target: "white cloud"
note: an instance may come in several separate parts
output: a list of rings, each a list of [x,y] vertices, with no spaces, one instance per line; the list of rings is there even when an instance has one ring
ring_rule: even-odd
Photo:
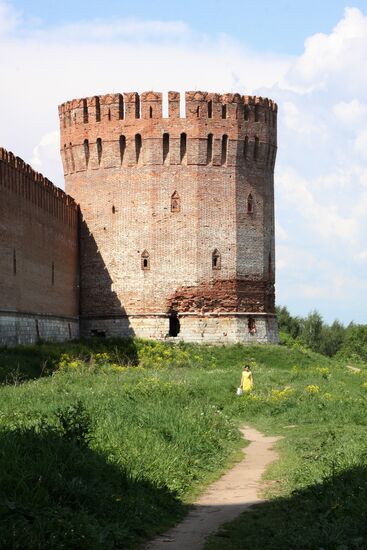
[[[9,3],[5,2],[0,2],[0,36],[9,33],[15,29],[20,22],[21,18],[19,12],[14,9]]]
[[[346,125],[353,127],[362,125],[366,123],[367,108],[367,104],[362,104],[358,99],[354,99],[348,102],[342,101],[336,103],[333,107],[333,111],[337,118]]]

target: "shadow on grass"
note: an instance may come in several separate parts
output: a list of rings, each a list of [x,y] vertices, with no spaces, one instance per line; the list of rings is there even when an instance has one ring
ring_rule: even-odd
[[[132,479],[124,469],[111,464],[100,454],[74,439],[59,434],[54,428],[46,427],[39,429],[18,429],[11,431],[0,431],[0,548],[19,549],[68,549],[89,550],[131,548],[154,533],[157,528],[166,528],[185,514],[185,506],[166,487],[158,487],[142,479]]]
[[[209,550],[249,549],[254,550],[277,549],[287,550],[326,549],[338,549],[343,550],[352,549],[365,550],[367,546],[367,465],[350,469],[326,479],[319,483],[302,490],[296,491],[290,498],[278,498],[268,502],[256,505],[233,522],[229,523],[214,536],[210,538],[204,549]]]
[[[62,355],[67,354],[71,359],[79,358],[89,362],[92,356],[98,353],[108,353],[114,363],[134,366],[138,364],[138,357],[136,343],[133,338],[92,338],[63,343],[44,343],[26,346],[18,346],[9,348],[5,347],[0,348],[0,384],[17,384],[44,376],[48,376],[57,369]]]

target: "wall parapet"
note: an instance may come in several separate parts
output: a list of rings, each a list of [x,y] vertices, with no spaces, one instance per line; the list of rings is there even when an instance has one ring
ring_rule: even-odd
[[[277,144],[277,104],[271,99],[234,93],[221,94],[198,91],[185,92],[185,116],[181,116],[181,97],[179,92],[168,91],[168,117],[163,116],[163,93],[150,91],[139,94],[135,92],[97,96],[71,100],[59,106],[62,155],[65,175],[90,169],[116,168],[121,166],[173,164],[227,166],[249,165],[253,160],[258,168],[272,170],[274,166]]]
[[[72,197],[68,195],[41,174],[32,169],[33,168],[20,158],[3,148],[0,148],[0,186],[12,192],[17,194],[24,199],[32,203],[69,225],[75,227],[77,223],[78,213],[78,206]]]

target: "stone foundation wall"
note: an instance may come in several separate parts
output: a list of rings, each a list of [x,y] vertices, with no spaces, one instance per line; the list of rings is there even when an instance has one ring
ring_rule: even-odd
[[[79,338],[79,323],[77,318],[65,318],[49,316],[6,312],[0,312],[0,346],[12,346],[20,344],[25,345],[39,343],[43,341],[60,342]]]
[[[154,315],[134,315],[111,318],[81,319],[81,336],[88,337],[93,336],[120,337],[134,337],[149,338],[161,340],[169,339],[173,341],[182,340],[187,342],[204,343],[268,343],[279,344],[278,330],[275,316],[269,315],[248,314],[229,315],[211,314],[207,315],[187,314],[178,315],[180,329],[177,337],[170,336],[170,320],[168,315],[164,314]],[[249,318],[255,322],[256,332],[249,333]]]

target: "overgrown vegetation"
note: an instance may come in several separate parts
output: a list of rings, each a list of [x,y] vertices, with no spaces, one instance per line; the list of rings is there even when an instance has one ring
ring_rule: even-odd
[[[277,315],[279,328],[281,335],[281,342],[290,345],[297,343],[302,343],[314,351],[328,356],[350,361],[354,363],[367,363],[367,325],[359,325],[352,322],[346,327],[337,320],[330,325],[324,322],[320,313],[316,310],[310,312],[308,316],[304,318],[297,316],[291,316],[286,307],[277,307]]]
[[[94,340],[64,345],[45,345],[1,351],[0,358],[2,369],[16,372],[0,389],[0,540],[4,548],[93,549],[135,548],[138,544],[182,517],[195,492],[226,468],[242,444],[238,429],[240,423],[249,422],[265,432],[286,436],[279,444],[282,459],[273,465],[268,475],[273,481],[270,503],[258,508],[212,541],[210,548],[332,548],[339,547],[362,548],[367,547],[366,486],[367,444],[366,440],[367,370],[356,372],[346,368],[346,364],[312,352],[299,342],[291,346],[244,346],[216,347],[182,344],[178,345],[130,340]],[[243,363],[252,360],[256,390],[251,395],[240,397],[235,395]],[[44,377],[19,384],[21,372],[23,379],[36,376],[37,372]]]

